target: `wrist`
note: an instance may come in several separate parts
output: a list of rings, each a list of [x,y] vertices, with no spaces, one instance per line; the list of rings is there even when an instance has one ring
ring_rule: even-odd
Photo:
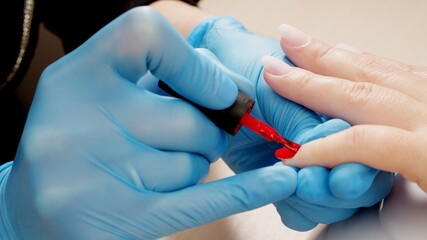
[[[0,166],[0,239],[17,239],[15,235],[14,234],[13,227],[10,221],[8,214],[8,207],[6,203],[6,188],[7,182],[12,166],[12,162],[7,163]]]

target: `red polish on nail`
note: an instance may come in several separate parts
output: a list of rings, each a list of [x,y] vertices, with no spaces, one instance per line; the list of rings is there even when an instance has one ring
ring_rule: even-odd
[[[296,152],[288,148],[283,148],[276,150],[275,153],[276,158],[283,159],[289,159],[293,157],[296,153]]]

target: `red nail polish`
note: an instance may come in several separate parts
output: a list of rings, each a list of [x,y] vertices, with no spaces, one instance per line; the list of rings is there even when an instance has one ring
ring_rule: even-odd
[[[286,148],[281,148],[275,151],[275,155],[277,158],[284,159],[288,159],[293,157],[296,153],[296,152],[290,149],[285,147]]]

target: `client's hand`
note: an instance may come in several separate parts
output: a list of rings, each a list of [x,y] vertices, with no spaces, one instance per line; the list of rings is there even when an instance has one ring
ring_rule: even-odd
[[[335,133],[349,127],[348,123],[338,119],[325,120],[329,119],[278,95],[265,83],[263,75],[263,67],[259,59],[265,55],[272,55],[289,63],[278,41],[248,32],[241,23],[231,17],[213,17],[199,24],[188,37],[188,41],[194,46],[209,49],[226,67],[250,80],[249,84],[238,77],[234,77],[236,84],[244,91],[257,101],[253,113],[256,117],[275,127],[283,136],[299,143],[303,143]],[[308,167],[298,170],[298,185],[296,194],[285,200],[275,203],[285,225],[298,230],[307,230],[313,228],[319,223],[330,223],[346,219],[361,207],[371,206],[385,197],[390,190],[393,180],[393,174],[386,172],[380,172],[364,165],[351,163],[342,165],[332,169],[321,167]],[[278,161],[274,156],[274,151],[281,146],[268,142],[247,129],[242,129],[236,136],[229,139],[230,144],[223,158],[230,167],[237,173],[272,165]]]
[[[280,61],[274,60],[268,63],[265,79],[276,92],[285,97],[310,108],[331,116],[338,117],[346,120],[355,126],[336,134],[305,144],[293,159],[287,160],[286,164],[302,167],[310,165],[319,165],[329,167],[333,167],[346,162],[359,162],[376,168],[401,174],[409,180],[417,183],[427,193],[427,153],[425,149],[426,144],[427,88],[427,68],[410,65],[375,56],[346,45],[331,47],[306,35],[293,27],[283,24],[282,29],[283,37],[281,43],[289,58],[301,68],[290,67]]]

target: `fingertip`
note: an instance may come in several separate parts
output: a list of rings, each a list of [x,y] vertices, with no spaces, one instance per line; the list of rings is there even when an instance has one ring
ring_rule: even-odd
[[[330,197],[329,189],[328,184],[329,171],[327,168],[316,166],[306,167],[301,169],[298,173],[298,185],[296,193],[298,197],[306,202],[311,203],[318,204],[327,201]]]
[[[237,86],[229,76],[228,76],[224,73],[222,78],[221,79],[221,83],[219,83],[218,89],[215,94],[218,102],[221,104],[217,107],[220,109],[224,109],[231,106],[236,100],[238,93],[239,90]]]
[[[280,164],[275,164],[272,168],[269,179],[266,179],[267,184],[270,186],[274,186],[274,191],[278,193],[278,194],[281,198],[279,200],[287,197],[291,195],[296,191],[297,185],[297,179],[298,177],[297,173],[294,168]]]
[[[263,66],[265,71],[273,75],[279,76],[284,75],[288,73],[294,69],[283,61],[275,57],[267,55],[264,55],[260,60]]]
[[[210,151],[207,149],[206,149],[208,153],[206,156],[210,163],[213,163],[219,160],[226,150],[228,146],[228,138],[225,132],[220,130],[218,130],[220,137],[214,139],[219,139],[216,144]]]
[[[319,224],[310,220],[298,211],[291,206],[289,204],[280,202],[281,203],[275,204],[276,208],[276,209],[279,213],[281,218],[281,222],[287,227],[296,231],[303,232],[305,232],[311,230]]]
[[[230,207],[233,204],[239,208],[244,206],[244,210],[250,210],[272,203],[277,202],[295,193],[297,186],[297,173],[293,168],[282,165],[275,165],[273,166],[267,167],[254,170],[239,174],[235,176],[228,178],[222,180],[222,192],[229,196],[233,196],[233,203],[230,203]],[[224,184],[226,184],[226,190],[224,190]]]
[[[288,46],[295,47],[301,47],[306,45],[311,41],[311,37],[300,30],[290,25],[286,24],[281,24],[278,28],[278,30],[281,36],[282,43]]]
[[[375,169],[366,166],[358,163],[347,163],[338,166],[332,169],[330,174],[329,183],[329,187],[333,195],[338,198],[351,200],[359,197],[369,190],[375,178],[379,171]]]

